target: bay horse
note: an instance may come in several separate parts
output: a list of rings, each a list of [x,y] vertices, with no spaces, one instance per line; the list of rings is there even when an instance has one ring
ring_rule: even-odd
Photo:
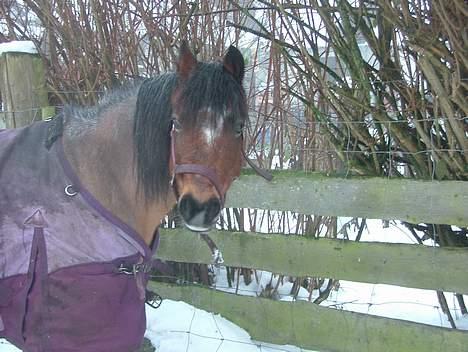
[[[242,131],[248,116],[246,99],[242,84],[244,73],[244,61],[240,52],[232,45],[220,62],[203,63],[197,60],[185,42],[181,44],[176,71],[145,80],[129,89],[107,95],[98,106],[91,108],[67,107],[51,122],[38,122],[24,128],[0,131],[0,335],[27,352],[83,351],[90,352],[135,352],[141,344],[145,328],[145,290],[152,258],[159,240],[156,230],[168,212],[176,205],[186,226],[193,231],[206,231],[215,223],[223,206],[226,193],[233,180],[240,174],[243,148]]]

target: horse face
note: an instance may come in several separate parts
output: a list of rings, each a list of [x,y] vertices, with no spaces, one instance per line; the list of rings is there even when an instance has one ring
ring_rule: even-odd
[[[243,146],[242,131],[247,115],[245,98],[241,85],[243,73],[243,59],[239,52],[231,47],[225,57],[222,65],[199,64],[187,48],[182,47],[178,68],[180,84],[172,99],[173,110],[172,153],[172,167],[174,176],[173,183],[177,198],[179,212],[187,227],[194,231],[206,231],[215,223],[224,204],[225,195],[232,182],[240,173],[242,162],[242,150]]]
[[[174,182],[174,187],[177,191],[179,212],[188,228],[195,231],[206,231],[215,223],[223,206],[225,195],[233,180],[239,176],[242,163],[242,138],[230,121],[225,120],[222,116],[218,116],[215,125],[208,123],[186,130],[182,128],[175,132],[175,156],[176,164],[175,169],[180,168],[181,172],[176,171]],[[209,121],[212,112],[208,109],[199,112],[200,120]]]

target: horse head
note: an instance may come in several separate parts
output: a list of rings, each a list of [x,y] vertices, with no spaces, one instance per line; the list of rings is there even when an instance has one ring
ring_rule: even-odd
[[[243,145],[242,132],[247,119],[247,106],[242,83],[244,72],[244,62],[242,54],[232,45],[220,63],[199,63],[184,42],[181,47],[177,70],[177,83],[171,98],[172,109],[170,158],[169,163],[173,188],[177,199],[179,213],[187,227],[194,231],[206,231],[215,223],[224,204],[226,192],[235,178],[239,176],[241,170]]]

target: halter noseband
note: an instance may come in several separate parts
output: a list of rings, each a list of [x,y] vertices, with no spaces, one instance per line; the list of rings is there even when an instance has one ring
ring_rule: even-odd
[[[174,118],[171,122],[170,140],[171,138],[171,159],[174,166],[174,169],[171,180],[171,184],[178,199],[179,195],[175,181],[175,176],[178,174],[195,174],[203,176],[208,179],[217,191],[220,197],[221,208],[224,208],[225,194],[226,193],[222,192],[221,182],[214,168],[205,165],[197,164],[177,164],[175,156],[175,133],[176,131],[175,122]],[[261,168],[254,164],[247,156],[243,147],[242,149],[242,155],[247,162],[258,175],[270,182],[274,177],[268,171]]]
[[[221,208],[224,207],[225,195],[222,189],[221,182],[219,177],[214,168],[205,165],[199,164],[177,164],[175,154],[175,135],[176,129],[174,120],[170,123],[172,124],[170,133],[171,145],[171,158],[174,168],[171,180],[171,184],[178,199],[179,196],[175,180],[176,174],[195,174],[200,175],[208,179],[215,188],[218,193],[220,198]]]

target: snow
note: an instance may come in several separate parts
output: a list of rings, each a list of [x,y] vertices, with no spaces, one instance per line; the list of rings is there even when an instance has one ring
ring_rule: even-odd
[[[450,328],[449,322],[446,316],[442,311],[435,291],[409,288],[382,284],[370,284],[340,280],[338,290],[332,290],[330,296],[320,305],[338,309],[403,320]],[[245,285],[241,278],[238,288],[229,288],[225,276],[224,269],[220,269],[221,279],[216,284],[218,290],[250,296],[257,296],[264,295],[266,286],[275,287],[280,276],[262,271],[257,271],[258,283],[255,279],[249,285]],[[468,316],[461,315],[453,293],[445,292],[447,302],[458,329],[468,330]],[[278,293],[274,298],[283,301],[290,301],[294,299],[290,294],[293,284],[284,279],[278,289]],[[297,296],[296,300],[309,300],[310,293],[305,288],[301,287]],[[318,297],[318,291],[314,290],[311,301]],[[464,300],[468,302],[468,298],[466,295]],[[324,287],[328,284],[324,282]]]
[[[36,54],[38,53],[36,48],[33,42],[31,41],[10,41],[12,42],[8,42],[2,43],[0,45],[0,55],[7,52],[16,52],[25,53]]]
[[[367,227],[363,232],[360,242],[373,242],[392,243],[413,244],[417,244],[417,242],[412,235],[411,232],[402,225],[393,221],[389,221],[387,226],[383,226],[383,220],[369,219],[366,222]],[[343,224],[352,218],[338,218],[338,228],[341,228]],[[350,240],[355,240],[355,234],[350,230],[348,234]],[[433,240],[426,240],[425,245],[434,246]]]
[[[280,346],[252,341],[249,335],[246,331],[219,315],[200,310],[183,302],[177,302],[165,299],[158,309],[147,307],[148,326],[145,336],[150,339],[158,352],[178,352],[182,351],[199,352],[237,352],[241,350],[245,352],[276,352],[280,351],[293,352],[306,351],[306,350],[291,346]]]
[[[328,299],[322,303],[322,306],[334,307],[340,309],[396,319],[401,319],[409,321],[437,326],[451,328],[446,315],[442,311],[435,291],[409,288],[380,284],[367,284],[340,280],[340,289],[331,293]],[[468,316],[462,316],[456,305],[455,296],[451,293],[446,293],[447,303],[450,309],[456,325],[458,329],[468,330]],[[465,295],[465,302],[468,298]]]
[[[9,342],[3,339],[0,339],[0,352],[20,352],[22,351],[12,345],[8,343]]]

